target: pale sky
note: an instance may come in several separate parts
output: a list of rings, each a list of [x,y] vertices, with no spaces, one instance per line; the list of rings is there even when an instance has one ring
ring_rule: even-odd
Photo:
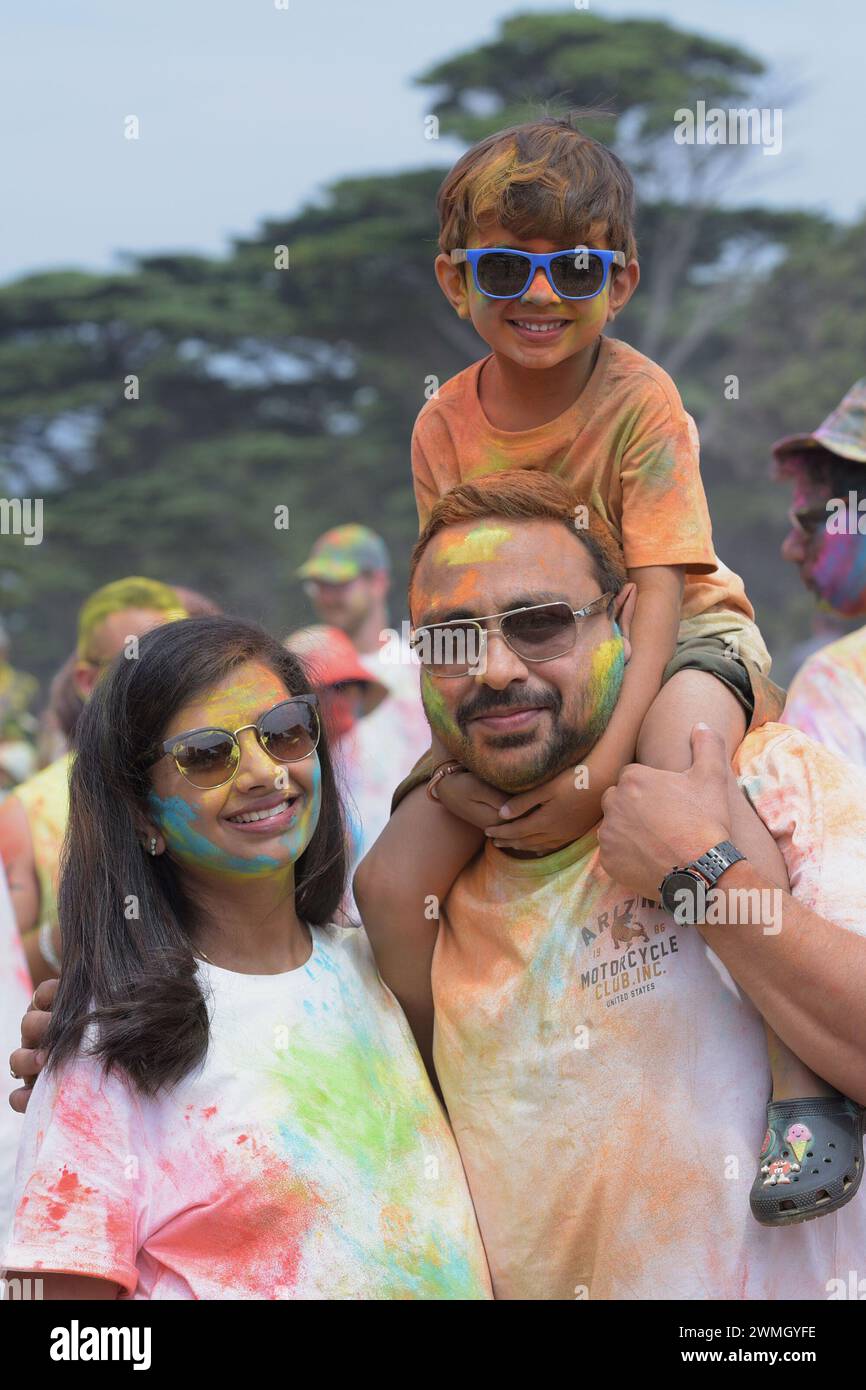
[[[292,212],[335,177],[448,163],[459,147],[423,138],[431,97],[410,82],[426,66],[494,37],[499,20],[514,12],[564,10],[581,22],[573,0],[434,0],[328,0],[324,3],[284,0],[73,0],[50,5],[3,0],[0,60],[0,164],[4,197],[0,279],[55,265],[111,268],[117,251],[187,250],[222,253],[231,234],[250,235],[261,217]],[[746,195],[750,200],[822,210],[849,220],[866,209],[862,154],[866,146],[866,104],[861,100],[866,32],[866,7],[846,0],[735,0],[589,0],[592,11],[611,16],[660,17],[740,44],[771,64],[768,104],[786,101],[782,154],[758,162]],[[123,139],[123,119],[132,114],[140,120],[140,140]]]

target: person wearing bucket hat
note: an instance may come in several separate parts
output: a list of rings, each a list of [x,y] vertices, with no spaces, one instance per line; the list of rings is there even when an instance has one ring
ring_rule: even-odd
[[[314,624],[290,634],[283,644],[306,665],[313,690],[318,694],[334,757],[335,771],[343,789],[349,840],[350,868],[354,868],[381,833],[389,817],[393,786],[391,736],[387,723],[369,717],[384,705],[393,705],[387,687],[364,667],[348,636],[339,628]],[[350,916],[356,912],[353,896],[349,893],[343,906]]]
[[[772,447],[777,477],[792,483],[793,501],[789,516],[791,528],[782,546],[783,557],[798,567],[803,584],[814,594],[822,611],[847,619],[866,619],[866,376],[854,384],[837,407],[813,433],[783,437]],[[866,624],[814,652],[793,677],[783,719],[827,746],[844,759],[866,767]]]
[[[18,924],[34,985],[56,974],[59,968],[60,939],[57,924],[56,889],[61,848],[68,818],[69,772],[73,754],[69,751],[31,777],[19,784],[0,806],[0,857],[5,867]],[[187,616],[174,589],[158,581],[133,576],[104,585],[87,598],[78,615],[78,637],[73,681],[80,698],[85,701],[108,666],[124,650],[129,638],[140,636],[158,624]]]
[[[297,571],[320,623],[341,629],[350,639],[360,661],[373,679],[385,685],[390,695],[363,723],[364,742],[377,747],[382,758],[381,779],[390,780],[392,792],[427,749],[430,736],[421,701],[418,662],[408,643],[408,619],[400,632],[390,627],[387,603],[391,580],[389,555],[384,540],[368,527],[354,522],[331,528],[316,540],[308,557]]]
[[[324,625],[312,625],[294,631],[283,644],[302,660],[308,671],[313,689],[320,695],[320,706],[331,738],[339,739],[352,730],[359,721],[373,712],[388,696],[388,689],[362,665],[349,637],[340,628]]]

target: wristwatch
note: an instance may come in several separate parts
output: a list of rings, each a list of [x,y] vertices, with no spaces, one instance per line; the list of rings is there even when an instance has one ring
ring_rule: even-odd
[[[722,841],[684,867],[676,867],[664,877],[660,886],[661,904],[670,912],[676,914],[679,922],[690,924],[703,920],[703,909],[707,889],[713,886],[728,868],[746,857],[729,841]]]

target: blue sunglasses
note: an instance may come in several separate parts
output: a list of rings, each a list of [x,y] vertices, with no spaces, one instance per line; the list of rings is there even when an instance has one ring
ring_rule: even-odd
[[[449,254],[453,264],[468,263],[471,267],[476,288],[482,294],[493,299],[512,299],[521,297],[530,286],[539,268],[543,269],[554,292],[563,299],[577,300],[590,299],[601,293],[607,283],[611,265],[625,267],[626,261],[624,252],[596,249],[580,246],[550,253],[534,254],[508,248],[455,249]]]

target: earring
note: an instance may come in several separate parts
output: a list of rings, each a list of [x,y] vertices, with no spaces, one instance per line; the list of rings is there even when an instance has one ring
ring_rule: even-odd
[[[151,856],[156,856],[157,852],[157,841],[156,837],[151,837],[149,842],[148,851]]]

